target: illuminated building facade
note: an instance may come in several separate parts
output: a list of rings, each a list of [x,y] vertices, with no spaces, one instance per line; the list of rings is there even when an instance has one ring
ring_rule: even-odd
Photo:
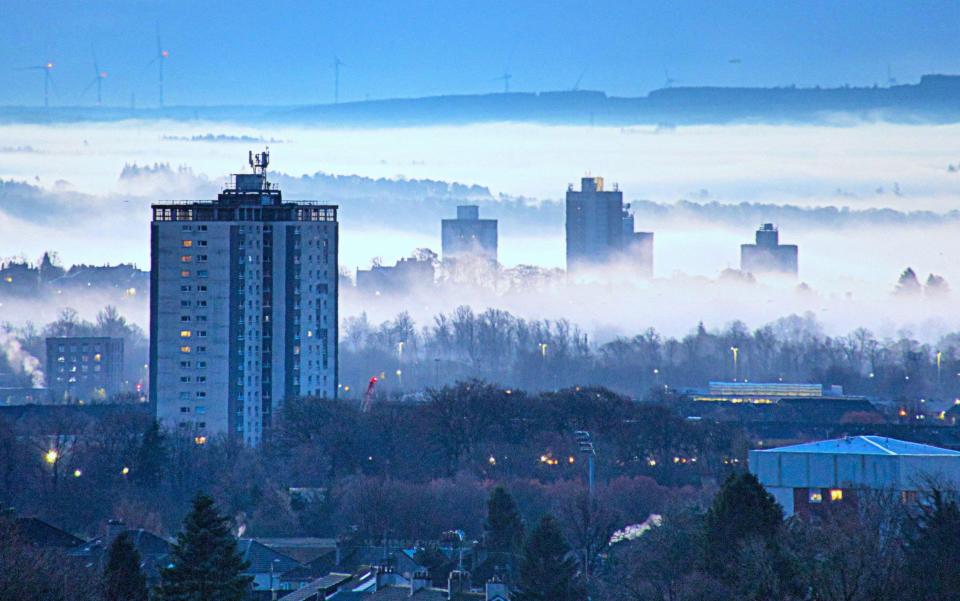
[[[301,396],[335,398],[337,392],[338,288],[338,227],[336,206],[306,201],[284,202],[280,190],[266,180],[267,152],[250,158],[253,173],[238,174],[216,200],[154,203],[151,228],[150,397],[162,422],[192,431],[197,441],[215,434],[229,434],[251,445],[259,445],[283,399]]]
[[[55,403],[103,402],[121,392],[124,354],[124,341],[120,338],[98,337],[52,337],[46,339],[46,377],[50,400]]]

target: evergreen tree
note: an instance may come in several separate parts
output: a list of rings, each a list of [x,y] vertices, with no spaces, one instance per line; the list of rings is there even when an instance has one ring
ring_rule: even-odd
[[[204,494],[198,494],[194,500],[191,512],[185,517],[183,529],[172,552],[172,566],[162,571],[158,597],[164,601],[241,601],[245,598],[252,578],[240,574],[248,566],[238,553],[235,540],[229,530],[227,518],[219,515],[212,499]]]
[[[907,550],[904,591],[908,599],[919,601],[935,601],[955,599],[960,591],[960,573],[956,568],[960,563],[960,506],[955,499],[948,499],[942,492],[935,490],[930,494],[930,502],[924,506],[915,533],[911,538]]]
[[[713,574],[723,576],[730,564],[730,558],[738,552],[738,546],[748,539],[757,539],[769,545],[773,545],[783,522],[783,512],[770,493],[766,491],[754,475],[748,472],[728,476],[715,498],[705,517],[704,524],[704,559],[707,570]]]
[[[520,567],[519,580],[516,593],[512,598],[516,601],[582,601],[586,596],[584,589],[578,579],[575,560],[556,520],[547,514],[530,534],[524,546]]]
[[[141,560],[139,554],[126,533],[122,533],[114,539],[109,548],[107,561],[103,576],[103,595],[104,601],[146,601],[148,597],[145,577],[140,568]]]
[[[163,474],[163,466],[167,461],[166,442],[158,421],[154,419],[145,431],[136,455],[136,468],[133,472],[133,476],[139,485],[150,488],[157,487]]]
[[[524,533],[523,522],[514,499],[503,486],[497,486],[490,494],[487,504],[487,518],[485,524],[485,546],[490,552],[509,553],[516,553],[521,549]]]

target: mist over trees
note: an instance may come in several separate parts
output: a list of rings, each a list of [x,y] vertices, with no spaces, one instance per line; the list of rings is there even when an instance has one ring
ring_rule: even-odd
[[[577,325],[565,320],[528,320],[494,308],[479,313],[464,305],[451,313],[438,314],[431,323],[419,325],[405,312],[380,324],[372,324],[365,314],[345,319],[341,347],[341,382],[352,388],[344,396],[362,393],[369,378],[377,375],[384,390],[399,391],[441,385],[472,376],[525,390],[547,390],[580,385],[601,385],[636,398],[646,397],[652,389],[704,388],[710,381],[735,379],[770,382],[809,382],[843,386],[845,392],[889,399],[957,396],[960,390],[960,333],[945,334],[936,344],[922,343],[903,330],[897,338],[881,339],[865,328],[858,328],[844,336],[828,336],[813,314],[787,316],[754,330],[737,320],[720,330],[709,330],[699,323],[683,338],[665,337],[652,329],[596,344]],[[739,349],[735,374],[731,348]]]

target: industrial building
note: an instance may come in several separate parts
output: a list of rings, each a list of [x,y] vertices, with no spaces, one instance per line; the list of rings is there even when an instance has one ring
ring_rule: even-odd
[[[51,337],[46,339],[46,378],[50,401],[55,403],[74,402],[102,402],[121,392],[124,355],[124,342],[122,338],[99,337]]]
[[[960,483],[960,452],[932,446],[877,436],[855,436],[769,449],[749,450],[749,469],[782,506],[786,515],[815,513],[839,504],[855,504],[859,496],[871,491],[896,494],[905,502],[911,501],[933,481],[954,486]]]
[[[581,181],[581,190],[576,192],[570,184],[566,194],[566,263],[568,271],[575,271],[579,268],[608,263],[615,260],[636,261],[638,274],[647,277],[653,274],[653,234],[649,232],[634,232],[634,219],[623,202],[623,194],[616,186],[610,191],[604,190],[604,180],[600,177],[583,177]]]
[[[279,189],[267,181],[268,152],[249,157],[253,173],[235,174],[230,185],[213,201],[176,201],[154,204],[151,228],[150,381],[150,397],[162,422],[193,432],[198,443],[210,435],[226,433],[254,446],[260,443],[283,399],[298,396],[336,397],[337,387],[338,294],[338,235],[337,206],[308,201],[284,202]]]
[[[825,392],[822,384],[776,382],[733,382],[711,381],[706,391],[697,392],[691,395],[692,400],[699,401],[717,401],[739,403],[754,403],[763,404],[774,403],[785,398],[845,398],[842,386],[832,385]]]
[[[477,257],[495,263],[498,259],[498,222],[494,219],[479,219],[479,207],[475,205],[462,205],[457,207],[457,219],[443,219],[441,223],[442,260],[447,261],[467,257]]]
[[[754,244],[741,244],[741,271],[757,274],[774,273],[794,276],[798,276],[798,247],[794,245],[783,245],[779,243],[779,233],[777,227],[771,223],[765,223],[756,231]]]

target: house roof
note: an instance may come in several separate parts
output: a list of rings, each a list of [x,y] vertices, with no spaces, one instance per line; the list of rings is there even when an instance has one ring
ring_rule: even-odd
[[[325,595],[348,582],[353,578],[351,574],[332,573],[320,578],[316,579],[305,586],[281,598],[280,601],[306,601],[314,597],[319,592],[323,592]]]
[[[16,519],[15,528],[18,535],[28,543],[41,547],[48,547],[71,548],[76,547],[83,543],[83,540],[38,518],[23,517]]]
[[[390,585],[381,588],[371,593],[362,593],[354,591],[342,591],[331,597],[331,600],[342,601],[353,599],[361,599],[365,601],[402,601],[410,599],[417,601],[449,601],[448,590],[430,587],[421,589],[411,595],[410,586],[398,586]],[[456,600],[481,600],[485,598],[484,593],[462,593],[455,596]]]
[[[960,451],[942,448],[929,445],[870,435],[819,441],[770,449],[757,450],[756,452],[767,453],[833,454],[896,456],[960,456]]]
[[[249,574],[264,573],[269,573],[273,563],[273,571],[278,575],[303,565],[294,559],[252,539],[240,539],[237,543],[239,552],[244,560],[249,562],[249,566],[245,572]]]

